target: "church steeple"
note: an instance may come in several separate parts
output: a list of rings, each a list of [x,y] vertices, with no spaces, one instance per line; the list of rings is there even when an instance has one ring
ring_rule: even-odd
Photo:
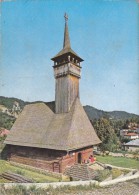
[[[67,14],[64,15],[65,19],[65,27],[64,34],[63,49],[54,57],[52,59],[54,62],[54,67],[53,65],[54,71],[54,75],[56,80],[55,99],[55,109],[56,113],[62,113],[69,112],[73,104],[73,102],[77,99],[75,98],[79,98],[79,82],[81,70],[80,62],[81,62],[84,60],[78,56],[71,48],[69,35],[68,28],[68,18]]]
[[[71,48],[70,43],[70,39],[68,29],[68,16],[65,12],[64,18],[65,16],[65,27],[64,36],[63,49],[67,48]]]
[[[79,64],[79,63],[83,61],[83,59],[81,58],[71,49],[70,40],[68,28],[68,16],[65,12],[64,19],[65,17],[65,26],[64,35],[63,48],[58,54],[51,59],[52,60],[56,63],[54,64],[58,64],[60,63],[59,60],[61,61],[61,57],[64,57],[65,59],[65,54],[67,58],[64,60],[68,60],[68,55],[69,53],[71,57],[73,57],[75,63]]]

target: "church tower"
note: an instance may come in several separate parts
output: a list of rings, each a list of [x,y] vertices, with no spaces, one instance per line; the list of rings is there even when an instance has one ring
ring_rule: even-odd
[[[63,48],[56,56],[51,59],[52,60],[54,61],[54,67],[53,65],[54,70],[54,74],[56,82],[55,91],[55,112],[58,113],[64,113],[69,112],[75,99],[78,98],[79,98],[79,81],[81,74],[81,69],[80,62],[82,62],[84,60],[81,58],[71,49],[70,40],[68,29],[68,17],[66,13],[65,15],[65,26],[64,37]]]

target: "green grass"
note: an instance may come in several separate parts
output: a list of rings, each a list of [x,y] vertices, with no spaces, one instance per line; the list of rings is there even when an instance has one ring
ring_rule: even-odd
[[[132,159],[121,157],[104,156],[97,156],[97,161],[102,163],[109,164],[116,166],[127,168],[139,169],[139,161],[134,159]]]
[[[54,177],[48,176],[40,173],[34,172],[36,171],[26,170],[28,169],[20,168],[12,165],[11,166],[9,162],[2,160],[0,160],[0,174],[3,174],[1,173],[9,171],[11,172],[23,175],[26,177],[31,179],[35,182],[43,183],[44,182],[57,182],[60,180]],[[0,178],[0,183],[3,183],[7,181]]]

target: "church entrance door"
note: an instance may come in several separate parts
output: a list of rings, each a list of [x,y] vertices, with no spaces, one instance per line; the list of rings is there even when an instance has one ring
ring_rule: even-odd
[[[82,159],[82,155],[79,151],[78,156],[78,163],[81,164]]]

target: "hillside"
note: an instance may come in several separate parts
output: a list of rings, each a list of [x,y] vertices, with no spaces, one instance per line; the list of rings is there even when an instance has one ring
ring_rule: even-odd
[[[14,102],[18,102],[22,110],[23,108],[28,102],[23,102],[25,101],[15,98],[11,98],[0,96],[0,105],[2,105],[8,108],[8,109],[12,109]]]
[[[36,102],[26,102],[22,100],[15,98],[11,98],[0,96],[0,127],[10,129],[12,125],[26,104],[34,103]],[[134,114],[129,113],[122,111],[116,111],[108,112],[101,110],[99,110],[91,106],[87,106],[84,106],[84,108],[90,120],[98,119],[103,117],[107,117],[107,118],[116,120],[120,119],[127,120],[125,119],[138,118],[139,120],[139,116]],[[54,102],[43,102],[46,103],[48,107],[49,106],[50,109],[54,110]],[[38,102],[42,102],[40,101],[35,101]]]
[[[102,118],[100,117],[107,117],[107,118],[116,120],[120,119],[127,120],[125,119],[130,119],[135,117],[139,118],[139,115],[133,114],[134,113],[130,113],[123,111],[115,111],[109,112],[101,110],[99,110],[91,106],[87,106],[89,105],[85,106],[84,107],[84,108],[90,120]]]

